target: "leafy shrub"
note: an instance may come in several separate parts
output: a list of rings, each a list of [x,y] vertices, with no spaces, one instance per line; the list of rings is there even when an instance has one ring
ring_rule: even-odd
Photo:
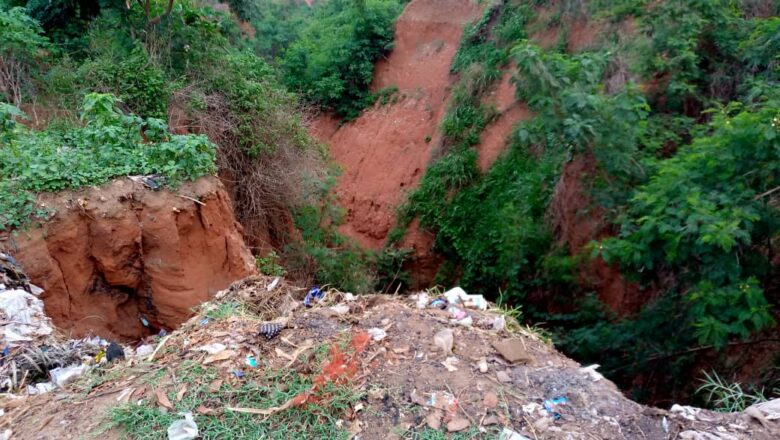
[[[119,112],[115,98],[110,95],[93,93],[85,96],[82,111],[82,126],[35,131],[16,125],[10,141],[0,149],[0,178],[13,200],[3,200],[4,205],[11,205],[0,228],[5,229],[22,225],[32,209],[25,202],[31,199],[25,192],[54,191],[104,183],[112,177],[134,174],[162,174],[171,185],[214,172],[215,148],[203,135],[169,135],[164,121],[154,119],[145,119]]]
[[[768,238],[777,234],[777,209],[763,200],[780,178],[780,115],[774,102],[764,107],[740,110],[735,116],[731,114],[732,107],[728,107],[715,116],[708,133],[694,139],[690,146],[683,147],[674,157],[660,162],[647,183],[636,190],[620,222],[620,237],[606,240],[596,249],[609,261],[617,261],[629,269],[650,274],[672,272],[686,287],[687,299],[691,302],[695,331],[700,343],[722,346],[733,336],[744,337],[773,323],[768,306],[757,279],[766,276],[769,264],[766,256],[770,249],[762,249]]]
[[[347,119],[355,118],[364,107],[372,103],[369,97],[368,88],[373,78],[374,62],[392,48],[395,20],[401,11],[401,4],[396,0],[335,0],[316,4],[313,17],[300,32],[300,38],[290,45],[281,58],[285,84],[292,89],[299,91],[310,100],[334,111]]]
[[[21,104],[23,96],[32,85],[30,81],[40,62],[43,58],[42,51],[49,47],[48,40],[42,35],[43,31],[37,22],[29,17],[22,8],[18,7],[7,9],[0,7],[0,100],[10,101],[17,106]]]

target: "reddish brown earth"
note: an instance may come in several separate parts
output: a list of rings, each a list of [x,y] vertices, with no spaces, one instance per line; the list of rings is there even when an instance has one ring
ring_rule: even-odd
[[[597,170],[597,166],[593,157],[585,155],[577,155],[569,162],[564,167],[549,207],[555,230],[556,236],[561,243],[566,243],[572,256],[587,251],[586,247],[592,241],[610,234],[609,225],[605,223],[603,212],[589,197],[589,187]],[[583,264],[579,278],[581,284],[595,290],[602,301],[617,312],[630,313],[638,310],[647,299],[647,295],[641,293],[638,286],[625,280],[616,265],[608,265],[601,257]]]
[[[516,124],[520,121],[529,119],[531,115],[526,105],[515,98],[515,87],[512,81],[511,69],[502,78],[500,82],[490,94],[486,97],[486,101],[494,106],[499,113],[498,117],[481,133],[480,142],[477,147],[478,153],[478,168],[483,172],[487,171],[506,147],[510,135]]]
[[[39,200],[55,212],[52,219],[39,228],[18,234],[5,245],[17,258],[34,283],[45,289],[43,297],[46,313],[60,329],[76,337],[91,333],[108,338],[137,338],[151,332],[142,326],[139,316],[144,315],[154,328],[172,329],[188,318],[193,307],[203,302],[235,280],[254,273],[253,260],[243,241],[241,226],[235,221],[230,200],[218,178],[204,177],[195,182],[183,184],[177,194],[167,191],[153,192],[128,179],[117,180],[101,187],[41,196]]]
[[[449,72],[451,61],[458,48],[463,25],[479,16],[481,7],[468,0],[412,0],[397,21],[395,47],[388,59],[377,62],[372,90],[394,85],[400,90],[397,102],[367,110],[357,119],[339,127],[337,120],[325,114],[314,121],[311,130],[312,134],[329,147],[332,157],[343,169],[335,189],[339,202],[346,210],[345,224],[341,226],[341,232],[368,248],[377,249],[383,246],[388,233],[395,221],[395,210],[404,199],[406,193],[419,182],[439,143],[438,126],[444,112],[453,78]]]

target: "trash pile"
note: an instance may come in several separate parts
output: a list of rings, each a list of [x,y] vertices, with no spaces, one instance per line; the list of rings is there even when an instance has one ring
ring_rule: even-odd
[[[123,357],[115,354],[105,357],[105,350],[110,347],[109,342],[97,337],[69,340],[55,331],[51,322],[44,312],[44,304],[40,297],[44,290],[30,283],[19,264],[9,255],[0,252],[0,391],[7,393],[17,393],[31,395],[43,394],[65,386],[84,374],[91,366],[114,358]]]
[[[140,357],[135,353],[114,365],[98,365],[93,371],[111,372],[112,378],[80,394],[74,389],[66,400],[47,398],[53,393],[26,397],[34,402],[23,408],[0,402],[10,420],[23,415],[29,423],[14,427],[14,438],[42,438],[39,426],[49,426],[49,438],[90,436],[104,420],[97,416],[119,405],[142,408],[146,418],[159,418],[159,437],[174,440],[209,438],[216,432],[229,439],[232,423],[249,418],[251,425],[272,427],[302,418],[306,410],[321,415],[321,423],[334,423],[341,431],[336,437],[366,440],[392,438],[447,438],[453,436],[510,440],[619,438],[746,439],[774,439],[780,426],[780,400],[757,405],[741,413],[725,414],[687,407],[674,407],[669,411],[648,407],[632,402],[598,372],[598,365],[582,366],[560,354],[533,330],[522,326],[480,297],[456,288],[441,293],[433,290],[410,296],[358,295],[318,287],[298,288],[279,278],[257,276],[238,281],[199,309],[180,329],[153,339]],[[357,398],[330,406],[338,388],[348,387]],[[271,387],[281,391],[279,399],[261,400]],[[115,426],[117,436],[132,434],[132,426]],[[283,438],[297,438],[288,429]],[[264,435],[274,439],[274,430]],[[309,386],[300,388],[300,379]]]

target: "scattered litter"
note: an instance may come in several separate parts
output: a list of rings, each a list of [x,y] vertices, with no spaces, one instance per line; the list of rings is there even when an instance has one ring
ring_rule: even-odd
[[[667,418],[668,417],[663,417],[662,420],[662,428],[663,428],[665,433],[668,433],[669,431],[669,422]]]
[[[344,294],[344,300],[348,302],[352,302],[357,300],[357,296],[349,292],[348,292]]]
[[[84,364],[79,365],[73,365],[66,367],[61,367],[49,370],[52,381],[57,387],[63,387],[85,373],[89,367]]]
[[[752,405],[751,407],[756,409],[763,413],[767,420],[780,420],[780,398],[776,398],[768,401]]]
[[[203,362],[204,365],[206,365],[217,362],[227,360],[233,357],[238,353],[232,350],[225,350],[216,354],[207,356]]]
[[[530,440],[529,438],[507,428],[503,428],[503,429],[499,436],[499,440]]]
[[[527,353],[525,347],[520,339],[504,339],[504,340],[493,342],[493,346],[499,353],[504,358],[511,363],[528,363],[533,360]]]
[[[314,301],[319,303],[323,300],[325,296],[325,292],[318,286],[313,286],[308,292],[306,296],[303,301],[304,306],[308,307],[312,307]]]
[[[55,385],[51,382],[41,382],[43,383],[38,383],[34,385],[27,385],[27,395],[38,395],[47,393],[52,391],[55,389]]]
[[[430,307],[435,308],[442,309],[442,310],[447,308],[448,304],[447,300],[442,298],[438,298],[431,301],[430,306]]]
[[[11,429],[7,429],[0,433],[0,440],[9,440],[12,438],[13,432]]]
[[[466,318],[468,315],[465,311],[455,306],[450,306],[447,310],[450,314],[452,318],[456,320],[460,320]]]
[[[460,304],[468,308],[472,308],[482,310],[487,310],[488,305],[483,295],[469,295],[460,287],[455,287],[444,293],[444,297],[452,304]]]
[[[443,410],[451,414],[454,413],[457,407],[458,403],[457,399],[451,394],[447,392],[440,391],[432,393],[429,399],[425,402],[425,406],[436,408]]]
[[[427,307],[429,302],[429,297],[427,293],[425,292],[421,292],[421,293],[414,295],[414,297],[417,309],[423,309]]]
[[[506,325],[506,317],[503,315],[499,315],[494,318],[493,321],[492,326],[493,330],[499,331],[503,331],[505,329]]]
[[[144,344],[136,348],[135,352],[135,356],[137,357],[141,357],[142,358],[152,354],[154,350],[154,346],[153,346],[149,344]]]
[[[273,281],[270,283],[269,284],[266,289],[267,292],[270,292],[274,290],[278,284],[281,278],[279,277],[275,277]]]
[[[372,340],[376,341],[380,341],[386,338],[387,334],[385,330],[378,328],[375,327],[368,330],[368,333]]]
[[[600,366],[599,364],[594,364],[589,366],[580,368],[580,372],[584,373],[590,376],[593,381],[596,382],[604,378],[602,374],[596,371]]]
[[[163,328],[162,327],[158,333],[158,336],[163,337],[167,335],[169,333]]]
[[[523,405],[522,407],[523,413],[531,415],[536,414],[541,410],[544,408],[539,404],[535,402],[530,402],[530,403]]]
[[[454,342],[454,333],[450,328],[446,328],[441,330],[434,335],[434,345],[446,354],[451,353],[453,348]]]
[[[457,432],[462,431],[468,428],[470,424],[469,420],[462,418],[455,418],[447,423],[447,432]]]
[[[568,399],[564,396],[559,396],[552,399],[545,400],[543,404],[544,409],[556,420],[560,419],[561,415],[556,411],[556,407],[560,405],[565,405],[568,403]]]
[[[453,372],[458,370],[456,366],[458,364],[459,360],[455,357],[447,357],[445,361],[441,363],[449,372]]]
[[[268,340],[272,339],[278,335],[283,327],[283,325],[279,323],[263,323],[260,327],[258,334],[264,336]]]
[[[124,350],[122,346],[112,341],[107,348],[105,355],[108,362],[112,362],[116,360],[123,360],[125,357]]]
[[[350,312],[348,311],[350,310],[348,305],[344,304],[339,304],[328,308],[337,314],[338,315],[345,315]]]
[[[257,366],[257,361],[255,357],[251,355],[247,355],[245,360],[245,364],[251,368],[256,368]]]
[[[30,341],[37,337],[50,335],[53,331],[48,317],[45,315],[43,301],[31,294],[21,289],[4,290],[0,296],[0,311],[5,317],[2,325],[4,345],[15,345],[19,342]]]
[[[245,375],[245,373],[241,370],[233,370],[232,373],[236,378],[240,379],[244,377]]]
[[[212,343],[197,348],[196,350],[203,351],[204,351],[210,355],[214,355],[219,353],[225,350],[226,346],[220,343]]]
[[[456,321],[455,320],[456,324],[466,327],[471,327],[473,323],[473,319],[471,316],[467,316],[464,318]]]
[[[477,363],[478,368],[481,373],[487,373],[488,369],[488,366],[487,361],[485,357],[481,357]]]
[[[700,409],[689,406],[683,406],[678,404],[674,404],[670,409],[671,413],[677,414],[689,420],[695,421],[700,410]]]
[[[143,326],[149,328],[150,326],[150,324],[148,320],[143,316],[139,316],[139,319]]]
[[[202,326],[204,326],[208,324],[209,322],[209,318],[207,317],[205,317],[199,321],[199,325]]]
[[[167,431],[168,435],[168,440],[191,440],[197,438],[199,434],[199,431],[197,425],[194,420],[191,412],[182,413],[184,419],[175,421],[169,426]]]

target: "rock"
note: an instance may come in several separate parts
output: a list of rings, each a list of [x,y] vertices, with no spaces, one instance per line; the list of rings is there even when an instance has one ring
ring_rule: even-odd
[[[434,335],[433,341],[435,346],[447,354],[451,353],[454,343],[454,333],[450,328],[446,328],[441,330]]]
[[[530,440],[529,438],[507,428],[504,428],[499,437],[499,440]]]
[[[485,417],[482,423],[483,426],[487,426],[496,425],[500,424],[500,420],[497,416],[491,415],[492,416]]]
[[[478,368],[481,373],[487,373],[488,369],[488,365],[486,360],[483,356],[482,358],[480,358],[477,364]]]
[[[467,419],[461,418],[455,418],[447,423],[447,432],[456,432],[464,430],[469,427],[470,423]]]
[[[527,353],[525,348],[520,339],[505,339],[493,343],[494,348],[498,351],[501,356],[511,363],[529,363],[534,359]]]
[[[489,392],[484,395],[483,400],[483,405],[487,408],[491,409],[495,408],[498,404],[498,399],[495,393],[491,392]]]
[[[512,382],[512,380],[508,373],[505,371],[500,371],[496,373],[496,377],[499,382],[504,383],[508,383]]]
[[[548,417],[542,417],[536,421],[532,424],[535,429],[539,431],[545,431],[549,428],[551,421],[552,420]]]
[[[442,412],[439,410],[433,410],[426,418],[426,425],[430,428],[434,430],[439,430],[441,426],[442,418]]]

